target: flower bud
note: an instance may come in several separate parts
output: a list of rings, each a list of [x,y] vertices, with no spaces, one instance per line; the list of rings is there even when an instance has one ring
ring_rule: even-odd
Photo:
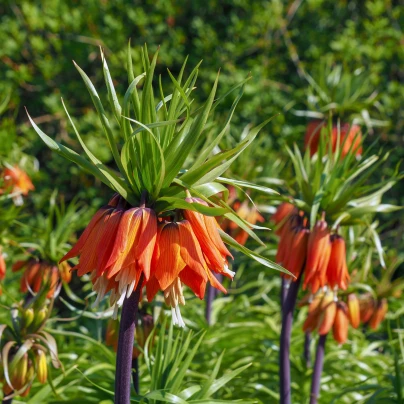
[[[320,286],[324,286],[326,282],[326,273],[331,251],[330,234],[326,220],[319,220],[314,227],[310,234],[308,241],[308,247],[306,264],[305,269],[305,280],[304,278],[303,290],[310,286],[312,293],[316,293]]]
[[[366,323],[369,321],[373,314],[375,309],[375,302],[372,296],[365,296],[367,297],[363,298],[359,301],[360,309],[360,316],[361,322]]]
[[[36,367],[37,377],[38,381],[42,384],[46,383],[48,374],[47,364],[46,357],[45,353],[41,350],[38,350],[36,357]]]
[[[277,209],[275,213],[271,216],[271,221],[275,223],[278,227],[274,233],[281,236],[282,230],[288,219],[295,209],[294,205],[293,205],[289,203],[285,202],[281,204],[280,204]]]
[[[34,319],[34,311],[32,308],[28,308],[23,312],[22,316],[23,320],[23,327],[25,328],[29,327],[32,323]]]
[[[306,332],[311,332],[315,330],[318,326],[319,318],[320,320],[321,311],[320,306],[323,299],[324,295],[323,293],[317,293],[314,297],[311,303],[310,303],[307,317],[303,325],[303,331]]]
[[[118,344],[119,326],[119,321],[113,319],[109,319],[107,323],[106,333],[105,340],[107,346],[111,346],[116,353],[117,351]]]
[[[64,261],[59,264],[59,270],[60,278],[66,283],[70,283],[72,277],[71,268],[67,261]]]
[[[17,390],[19,390],[23,388],[23,387],[26,383],[26,379],[28,368],[28,355],[29,354],[25,353],[20,360],[19,360],[14,369],[11,382],[12,382],[13,387]]]
[[[349,325],[348,312],[346,304],[342,302],[337,303],[337,308],[334,321],[333,328],[333,335],[335,340],[340,344],[342,344],[346,342],[348,335],[348,327]]]
[[[349,320],[353,328],[358,328],[360,324],[360,310],[359,301],[356,295],[352,293],[348,295],[348,312]]]
[[[369,327],[374,330],[376,330],[379,326],[382,321],[383,321],[388,310],[388,305],[387,301],[384,297],[379,303],[378,301],[377,307],[374,312],[369,322]]]
[[[139,313],[139,318],[138,325],[136,328],[136,332],[135,336],[136,342],[139,347],[143,349],[146,343],[147,339],[151,333],[154,327],[154,323],[153,316],[147,314]],[[133,353],[133,357],[136,358],[142,353],[138,348],[134,347]]]
[[[44,308],[42,308],[37,312],[35,314],[33,323],[31,325],[30,329],[35,330],[39,329],[42,325],[46,319],[48,314],[48,310],[45,306]]]
[[[323,299],[323,301],[321,305],[323,313],[321,322],[318,331],[319,335],[326,335],[331,329],[334,323],[337,309],[337,305],[333,298],[332,293],[328,293]],[[331,295],[331,299],[329,296],[327,295]]]
[[[331,238],[331,251],[326,273],[327,283],[331,288],[338,287],[344,290],[347,288],[348,283],[350,279],[348,272],[346,261],[346,252],[345,241],[341,236],[337,235],[333,235]]]

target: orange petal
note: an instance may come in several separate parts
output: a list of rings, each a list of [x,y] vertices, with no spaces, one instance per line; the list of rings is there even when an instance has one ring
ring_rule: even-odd
[[[146,292],[148,301],[151,302],[157,293],[160,289],[160,286],[158,281],[156,277],[155,276],[151,276],[149,279],[149,280],[146,285]]]
[[[340,344],[342,344],[346,342],[348,335],[348,331],[349,321],[347,313],[347,308],[345,304],[341,302],[337,304],[337,309],[333,326],[333,335],[335,340]]]
[[[156,266],[155,275],[159,282],[161,289],[165,290],[172,284],[186,264],[181,257],[180,238],[179,231],[177,223],[172,222],[164,224],[159,237],[159,258]]]
[[[140,226],[142,214],[139,208],[132,208],[124,212],[120,221],[115,240],[114,245],[107,262],[105,266],[107,269],[109,278],[115,275],[122,267],[127,255],[132,249],[136,240]]]
[[[23,268],[27,263],[27,260],[19,260],[14,263],[12,267],[12,272],[16,272]]]
[[[93,230],[110,210],[109,208],[100,208],[93,217],[88,225],[76,243],[73,247],[59,262],[62,262],[69,259],[74,257],[80,254],[85,244]]]
[[[157,218],[155,212],[151,209],[146,208],[142,208],[142,222],[141,237],[140,237],[136,247],[136,256],[138,264],[140,268],[143,272],[147,281],[150,275],[151,269],[151,263],[157,237]]]
[[[353,328],[358,328],[360,324],[360,310],[359,301],[356,295],[352,293],[348,295],[348,313],[350,322]]]
[[[206,273],[202,273],[194,271],[188,265],[180,272],[179,276],[181,281],[190,288],[191,288],[195,295],[201,299],[203,299],[205,292],[207,280],[207,276]]]
[[[326,335],[331,329],[334,323],[336,314],[337,308],[336,302],[332,301],[332,302],[328,304],[323,313],[323,317],[318,331],[319,335]]]
[[[115,245],[116,240],[119,226],[124,213],[123,210],[118,209],[113,211],[110,215],[104,231],[102,236],[99,241],[97,251],[97,276],[101,276],[104,272],[107,264],[110,258]]]

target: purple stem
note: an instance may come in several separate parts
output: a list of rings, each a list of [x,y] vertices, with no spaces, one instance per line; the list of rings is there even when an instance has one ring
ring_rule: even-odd
[[[281,281],[281,297],[280,295],[281,301],[281,310],[283,310],[283,306],[285,301],[288,289],[286,286],[287,284],[286,280],[282,276]]]
[[[135,291],[124,301],[122,310],[119,333],[117,357],[116,362],[115,393],[115,404],[130,404],[131,383],[132,365],[133,346],[136,322],[141,289],[143,282],[143,275],[142,275]]]
[[[9,399],[4,399],[2,400],[2,404],[11,404],[13,400],[13,398],[7,398]]]
[[[305,334],[304,345],[304,358],[306,365],[307,368],[310,368],[311,364],[310,348],[311,340],[311,336],[310,332],[306,332]]]
[[[218,294],[220,292],[215,288],[214,288],[209,284],[207,284],[207,294],[206,298],[205,315],[206,320],[208,325],[211,325],[211,319],[212,305],[214,300]],[[222,283],[224,278],[222,274],[213,274],[220,283]]]
[[[223,282],[224,277],[223,274],[222,274],[216,273],[218,274],[214,274],[218,281],[222,284]],[[216,298],[220,292],[218,289],[214,289],[214,297]]]
[[[296,281],[291,283],[286,293],[286,296],[283,303],[282,318],[282,327],[280,339],[280,358],[279,356],[280,364],[279,368],[280,384],[280,404],[291,404],[291,386],[290,363],[289,354],[290,356],[290,343],[293,320],[293,314],[301,279],[300,275]]]
[[[132,375],[133,385],[136,393],[139,394],[139,367],[138,358],[133,358],[132,361]]]
[[[207,286],[207,287],[206,307],[205,308],[205,317],[208,325],[211,325],[211,318],[212,306],[215,296],[215,288],[213,288],[209,283]]]
[[[326,339],[327,335],[323,335],[319,337],[317,348],[315,362],[314,366],[314,370],[312,378],[311,395],[310,400],[310,404],[317,404],[320,390],[320,383],[324,360],[325,348]]]

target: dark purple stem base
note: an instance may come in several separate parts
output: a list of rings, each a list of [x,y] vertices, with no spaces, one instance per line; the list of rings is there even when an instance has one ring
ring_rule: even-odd
[[[310,400],[310,404],[317,404],[320,390],[320,384],[323,367],[324,360],[325,348],[326,339],[327,335],[323,335],[319,337],[317,348],[313,374],[312,378],[311,395]]]
[[[213,302],[219,292],[216,288],[214,288],[209,284],[207,284],[207,294],[206,298],[205,315],[206,320],[208,325],[211,325],[211,315]],[[214,275],[221,284],[223,281],[223,275],[221,274],[214,274]]]
[[[215,288],[213,288],[209,283],[207,286],[207,293],[205,311],[205,317],[208,325],[211,325],[211,318],[212,306],[215,296]]]
[[[142,275],[137,287],[130,297],[125,299],[122,310],[119,333],[118,346],[116,365],[115,392],[115,404],[130,404],[131,382],[133,348],[134,338],[141,288],[143,281],[143,277]]]
[[[311,342],[311,334],[308,332],[305,333],[304,346],[304,353],[303,353],[306,366],[308,369],[311,365],[310,346]]]
[[[281,298],[284,298],[282,308],[282,327],[280,339],[280,352],[279,365],[280,387],[280,404],[291,404],[291,386],[290,363],[289,354],[290,356],[290,343],[294,308],[296,303],[298,291],[300,286],[301,276],[296,281],[291,283],[288,289],[283,292]],[[282,284],[283,288],[286,285]]]
[[[138,395],[139,393],[139,367],[138,358],[133,358],[132,361],[132,375],[133,385],[135,390]]]

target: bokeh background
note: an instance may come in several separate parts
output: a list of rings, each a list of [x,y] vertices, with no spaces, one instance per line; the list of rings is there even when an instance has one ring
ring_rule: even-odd
[[[392,151],[389,158],[375,175],[379,179],[390,175],[404,156],[403,115],[404,89],[404,8],[401,1],[383,0],[289,0],[248,0],[140,1],[7,0],[0,3],[0,159],[10,164],[19,163],[31,174],[36,190],[25,203],[23,221],[28,223],[47,209],[49,197],[56,188],[67,202],[76,197],[87,204],[90,212],[108,200],[109,190],[73,165],[68,163],[47,148],[27,122],[24,106],[45,133],[76,150],[80,150],[59,99],[63,97],[86,143],[103,162],[110,163],[112,159],[90,98],[73,64],[72,59],[87,73],[105,100],[106,96],[99,49],[103,47],[118,93],[122,94],[127,87],[126,64],[127,43],[130,38],[136,73],[140,73],[140,47],[146,42],[151,54],[161,47],[156,71],[162,74],[163,82],[170,83],[166,68],[176,75],[187,55],[190,68],[203,60],[195,93],[196,105],[204,100],[217,72],[221,70],[219,94],[251,74],[226,142],[239,139],[245,125],[258,123],[271,116],[278,114],[260,135],[254,147],[233,169],[231,174],[238,178],[254,178],[282,192],[288,192],[284,184],[292,174],[285,145],[302,144],[309,117],[311,86],[306,76],[321,77],[327,67],[339,65],[350,76],[362,71],[366,78],[362,85],[363,93],[378,100],[366,108],[371,119],[380,125],[370,125],[366,131],[365,146]],[[237,274],[229,295],[215,300],[212,326],[208,330],[202,346],[193,362],[191,375],[203,375],[225,348],[222,369],[233,369],[251,362],[251,367],[217,394],[220,399],[256,399],[263,403],[277,402],[278,396],[278,342],[280,330],[279,275],[241,257],[237,265]],[[402,353],[394,353],[389,346],[388,327],[395,329],[403,344],[402,299],[398,298],[391,304],[392,314],[380,330],[369,334],[353,330],[348,343],[341,347],[330,341],[325,362],[322,403],[376,403],[399,402],[397,368],[404,373]],[[311,371],[306,368],[302,357],[304,312],[299,312],[292,342],[292,373],[294,402],[304,403],[308,400]],[[395,279],[403,275],[403,213],[383,215],[381,240],[388,249],[388,262],[395,266]],[[78,363],[82,370],[106,360],[98,350],[73,337],[60,348],[66,363]],[[96,392],[84,402],[98,402],[109,399],[78,374],[70,374],[62,383],[73,383],[58,397],[50,394],[46,402],[64,402],[82,397],[86,390]],[[204,303],[191,298],[184,311],[189,327],[198,330],[205,329]],[[88,319],[70,327],[101,341],[106,322],[99,320],[96,328]],[[404,201],[403,182],[387,193],[385,202],[402,206]],[[266,254],[273,258],[276,247],[274,235],[263,235],[268,245]],[[113,372],[106,370],[105,378],[96,374],[97,382],[113,387]],[[216,122],[224,120],[232,99],[216,110]],[[258,197],[267,217],[271,210],[271,202]],[[60,315],[70,316],[66,306],[60,305]],[[348,111],[344,119],[350,120],[358,117]]]

